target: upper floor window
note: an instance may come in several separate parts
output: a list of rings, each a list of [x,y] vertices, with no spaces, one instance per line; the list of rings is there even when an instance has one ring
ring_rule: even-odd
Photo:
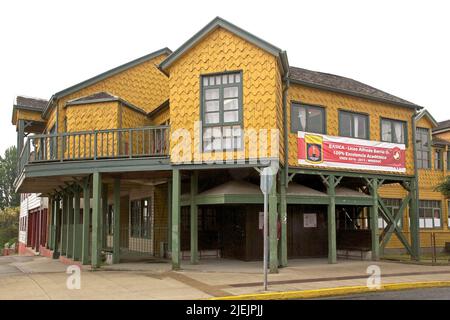
[[[434,155],[435,159],[434,157],[435,170],[442,170],[443,168],[443,153],[441,149],[435,149]]]
[[[419,228],[437,228],[441,227],[441,201],[427,200],[419,200]]]
[[[417,127],[416,130],[416,147],[417,163],[418,169],[423,168],[427,169],[431,168],[431,151],[430,136],[429,129]]]
[[[369,139],[369,119],[368,115],[356,113],[345,111],[339,111],[339,135],[345,137],[349,137],[361,139]]]
[[[215,151],[241,149],[242,145],[242,72],[229,73],[210,75],[202,75],[201,80],[202,116],[202,133],[203,151]]]
[[[384,142],[398,143],[405,144],[406,142],[406,133],[407,131],[406,127],[406,123],[402,121],[387,119],[381,119],[381,140]]]
[[[314,133],[325,133],[325,109],[322,107],[303,104],[297,103],[291,103],[291,132],[296,133],[299,131],[302,131]]]

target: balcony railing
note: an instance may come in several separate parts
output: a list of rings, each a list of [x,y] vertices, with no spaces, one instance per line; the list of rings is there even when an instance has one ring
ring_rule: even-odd
[[[18,166],[18,173],[22,172],[24,166],[30,163],[55,162],[60,162],[80,160],[93,160],[123,158],[168,157],[169,149],[169,126],[157,126],[155,127],[148,127],[121,129],[112,129],[51,134],[33,135],[28,137],[23,149],[19,157]]]

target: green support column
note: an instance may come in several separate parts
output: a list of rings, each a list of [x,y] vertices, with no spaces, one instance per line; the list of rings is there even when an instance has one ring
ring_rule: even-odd
[[[114,228],[113,233],[113,263],[119,263],[120,259],[120,205],[120,179],[116,178],[114,181],[114,207],[113,214],[114,220],[113,224]]]
[[[330,264],[334,264],[337,262],[336,239],[336,216],[335,211],[336,207],[335,192],[335,182],[336,180],[334,175],[329,176],[327,189],[330,202],[328,206],[328,215],[327,219],[328,223],[328,261]]]
[[[168,237],[167,250],[170,251],[172,247],[172,227],[171,229],[172,223],[172,182],[170,181],[168,181],[168,226]]]
[[[275,176],[273,180],[273,184],[271,190],[269,194],[269,202],[268,206],[269,214],[269,262],[270,273],[277,273],[278,271],[278,223],[277,200],[277,189],[276,185],[277,177]]]
[[[198,172],[194,171],[191,175],[191,181],[190,188],[191,186],[190,201],[190,230],[191,234],[190,247],[190,259],[192,264],[198,264],[198,207],[195,198],[197,194],[198,186]]]
[[[103,183],[102,188],[102,196],[101,194],[102,201],[102,205],[101,224],[100,224],[102,240],[102,249],[107,247],[107,230],[105,226],[106,218],[108,210],[108,185]]]
[[[73,235],[73,259],[77,261],[81,261],[82,234],[82,226],[80,222],[81,221],[80,202],[80,191],[78,187],[75,191],[74,196],[74,212]]]
[[[54,220],[54,227],[53,248],[53,258],[55,259],[59,257],[60,251],[59,246],[61,241],[57,239],[61,236],[61,219],[60,202],[60,198],[58,197],[55,202],[55,213],[53,218]]]
[[[410,220],[410,224],[411,244],[413,255],[412,259],[419,261],[420,259],[420,240],[418,206],[418,200],[417,182],[415,179],[411,181],[411,197],[409,209]]]
[[[171,249],[172,263],[172,269],[176,270],[180,269],[180,215],[180,194],[181,184],[180,169],[173,169],[172,172],[172,245]]]
[[[379,231],[378,224],[379,201],[378,190],[378,180],[373,178],[372,182],[371,191],[373,199],[373,204],[370,208],[370,220],[372,251],[372,261],[379,261],[380,251]]]
[[[74,196],[72,192],[71,191],[68,195],[68,209],[67,230],[67,243],[66,256],[69,258],[73,258],[73,251],[74,243],[73,245],[74,221]]]
[[[90,225],[90,193],[89,178],[85,178],[83,184],[83,225],[82,246],[82,250],[81,261],[83,265],[87,265],[90,261],[89,254],[89,247]]]
[[[101,179],[102,181],[101,173],[97,172],[94,172],[93,177],[93,201],[92,224],[92,252],[91,263],[93,268],[100,267],[101,263],[101,250],[102,246],[101,225],[102,220],[101,219],[102,210],[101,209],[101,202],[102,186]]]
[[[61,223],[60,252],[61,255],[64,256],[66,255],[67,233],[67,229],[66,227],[67,221],[67,205],[68,207],[67,200],[67,196],[64,192],[63,196],[61,212]]]
[[[286,177],[284,170],[288,170],[285,168],[281,174],[280,197],[280,214],[281,226],[281,230],[280,261],[280,265],[283,267],[287,267],[288,263],[287,258],[287,207],[286,194],[287,190]]]
[[[48,221],[47,237],[47,241],[46,248],[50,250],[52,249],[52,239],[53,233],[52,235],[53,226],[53,222],[54,202],[54,197],[52,196],[51,195],[48,199],[48,217],[47,221]]]

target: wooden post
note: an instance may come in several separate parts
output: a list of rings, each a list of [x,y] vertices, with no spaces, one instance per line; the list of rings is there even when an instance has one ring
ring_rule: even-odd
[[[171,252],[172,260],[172,269],[175,270],[180,269],[180,194],[181,184],[180,169],[173,169],[172,172],[172,248]]]
[[[100,229],[101,227],[102,246],[101,250],[102,249],[107,247],[107,230],[105,224],[108,211],[108,185],[103,183],[102,187],[102,191],[101,195],[102,203],[101,207],[102,209]]]
[[[198,186],[198,171],[194,171],[191,175],[191,181],[190,188],[191,186],[190,201],[190,224],[191,228],[190,253],[190,259],[192,264],[198,264],[198,207],[195,198],[197,194]]]
[[[370,218],[371,238],[372,260],[375,261],[379,260],[380,253],[380,249],[378,221],[379,202],[378,189],[378,179],[372,179],[371,191],[373,200],[373,204],[370,208]]]
[[[68,199],[67,214],[67,238],[66,257],[71,258],[73,257],[73,242],[74,210],[74,199],[72,191],[69,191],[68,196],[67,194]]]
[[[79,261],[81,258],[82,236],[82,232],[80,220],[81,220],[80,205],[80,191],[78,187],[77,188],[74,193],[74,207],[73,240],[73,259]]]
[[[60,254],[64,256],[66,253],[67,235],[66,237],[67,229],[67,225],[66,227],[67,221],[67,213],[68,199],[66,193],[64,193],[63,196],[63,200],[61,214],[61,239]]]
[[[90,178],[86,177],[83,182],[83,227],[82,244],[82,248],[81,261],[83,265],[89,264],[89,247],[90,225],[90,190],[89,179]]]
[[[276,174],[273,179],[273,184],[269,194],[269,211],[268,209],[269,217],[269,265],[270,273],[278,273],[278,223],[277,200],[277,179]]]
[[[419,261],[420,259],[420,242],[419,223],[418,206],[417,187],[416,180],[412,179],[410,184],[411,188],[410,212],[409,211],[410,219],[410,225],[411,245],[413,254],[412,259]]]
[[[288,169],[285,167],[281,174],[280,197],[280,206],[281,238],[281,242],[280,249],[281,253],[280,258],[280,265],[283,267],[287,267],[288,263],[287,258],[287,203],[286,198],[287,186],[286,175],[284,171]]]
[[[335,193],[335,184],[336,180],[334,175],[329,175],[327,190],[330,202],[328,206],[328,218],[327,216],[328,224],[328,261],[331,265],[337,263],[336,235],[336,215],[335,210],[336,206]]]
[[[47,222],[48,220],[47,237],[47,241],[46,248],[50,250],[52,250],[53,226],[54,198],[54,196],[50,196],[48,200],[48,217]]]
[[[93,172],[93,201],[92,224],[92,252],[91,265],[95,268],[100,267],[101,263],[101,250],[102,246],[101,225],[102,221],[101,216],[102,211],[101,208],[102,181],[101,173],[97,172]]]
[[[119,263],[120,259],[120,214],[121,216],[120,207],[120,179],[115,177],[114,182],[114,208],[113,212],[114,220],[113,224],[114,228],[113,233],[113,263]]]
[[[59,238],[60,240],[61,230],[61,217],[60,204],[60,200],[59,196],[58,196],[55,201],[54,222],[54,228],[53,247],[53,257],[54,259],[58,257],[60,253],[60,247],[59,249],[60,242]]]

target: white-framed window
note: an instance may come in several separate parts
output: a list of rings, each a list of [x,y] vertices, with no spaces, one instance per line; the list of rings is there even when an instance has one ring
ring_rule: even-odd
[[[203,151],[213,151],[238,150],[242,148],[243,139],[242,128],[243,117],[242,96],[242,72],[228,72],[223,74],[201,75],[201,90],[202,140]]]
[[[433,200],[419,200],[419,228],[427,229],[436,228],[441,228],[441,201]]]

